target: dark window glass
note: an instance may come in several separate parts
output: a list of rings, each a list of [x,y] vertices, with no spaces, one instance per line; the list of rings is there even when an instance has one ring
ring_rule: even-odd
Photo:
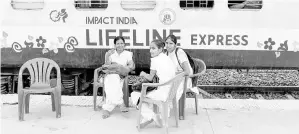
[[[237,9],[261,9],[262,7],[262,0],[228,0],[228,8],[233,10],[235,9],[239,10]]]
[[[108,6],[108,0],[75,0],[75,8],[78,9],[106,9]]]
[[[180,0],[180,4],[179,4],[181,8],[185,10],[186,9],[203,9],[207,8],[205,9],[213,8],[214,4],[214,0]]]

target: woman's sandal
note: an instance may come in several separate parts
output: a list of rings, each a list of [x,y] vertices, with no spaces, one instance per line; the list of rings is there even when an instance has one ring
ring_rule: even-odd
[[[129,112],[129,109],[124,105],[120,105],[120,111],[124,113],[127,112]]]
[[[105,119],[109,117],[110,116],[110,112],[106,110],[103,110],[102,118]]]

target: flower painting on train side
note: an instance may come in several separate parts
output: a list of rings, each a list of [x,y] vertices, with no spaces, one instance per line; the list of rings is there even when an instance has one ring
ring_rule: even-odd
[[[272,40],[272,38],[268,38],[268,40],[266,41],[264,41],[265,46],[264,44],[264,49],[267,49],[272,50],[272,46],[275,45],[275,41]]]
[[[39,37],[34,40],[34,37],[30,35],[28,35],[28,40],[27,38],[24,42],[25,47],[24,47],[18,42],[13,42],[11,46],[11,48],[15,51],[13,52],[19,53],[23,51],[30,51],[34,48],[42,48],[41,53],[44,54],[51,52],[53,52],[54,55],[57,54],[59,49],[58,48],[63,45],[63,47],[67,53],[70,53],[75,52],[75,46],[79,45],[78,44],[76,37],[72,36],[68,37],[68,38],[65,43],[63,37],[57,37],[57,40],[55,41],[50,41],[50,44],[45,37],[41,36],[37,36]],[[4,37],[3,41],[5,39]]]
[[[295,41],[293,42],[294,52],[299,52],[299,42]]]
[[[257,47],[259,48],[263,48],[265,50],[274,51],[276,58],[279,58],[283,52],[291,51],[289,47],[292,47],[293,45],[293,51],[296,52],[299,50],[299,43],[296,41],[293,42],[291,46],[289,46],[288,41],[290,40],[285,40],[280,43],[279,42],[279,46],[277,45],[276,45],[277,43],[271,38],[273,37],[270,37],[262,43],[258,42],[257,43]],[[275,47],[277,46],[277,50]]]
[[[2,33],[1,46],[2,47],[6,47],[7,45],[7,38],[8,34],[7,33],[3,31]]]

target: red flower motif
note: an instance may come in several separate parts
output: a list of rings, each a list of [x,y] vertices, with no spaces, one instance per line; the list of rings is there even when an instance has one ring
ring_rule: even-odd
[[[275,45],[275,41],[272,40],[272,38],[268,38],[268,41],[264,41],[265,47],[264,45],[264,49],[267,49],[272,50],[272,46]]]
[[[39,47],[45,48],[43,47],[45,47],[44,43],[46,43],[46,39],[43,39],[42,35],[41,37],[40,35],[38,39],[36,39],[37,45]]]

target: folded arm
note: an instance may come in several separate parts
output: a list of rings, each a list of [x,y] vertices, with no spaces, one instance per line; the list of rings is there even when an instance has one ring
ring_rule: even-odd
[[[142,71],[140,74],[141,77],[143,77],[149,81],[152,81],[154,76],[155,76],[156,72],[156,70],[150,70],[150,74],[148,74]]]

